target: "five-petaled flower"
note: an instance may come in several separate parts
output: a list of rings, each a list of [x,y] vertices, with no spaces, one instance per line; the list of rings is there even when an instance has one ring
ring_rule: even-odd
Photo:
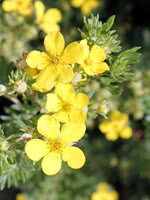
[[[17,12],[21,15],[26,16],[31,14],[32,12],[33,5],[32,4],[32,0],[4,0],[2,4],[3,11],[4,9],[7,12]]]
[[[83,55],[83,48],[81,44],[77,42],[74,42],[70,43],[64,50],[65,43],[63,35],[59,32],[51,32],[45,37],[44,44],[46,49],[48,53],[37,51],[31,51],[28,55],[26,61],[28,66],[31,68],[41,70],[36,78],[36,82],[33,84],[33,88],[41,92],[46,92],[53,88],[54,87],[56,83],[60,82],[62,83],[66,83],[70,82],[73,78],[73,73],[72,64],[78,63],[81,59]]]
[[[84,15],[89,15],[90,14],[92,9],[95,8],[97,8],[99,6],[99,2],[96,0],[71,0],[73,8],[74,7],[79,8],[80,7],[83,14]]]
[[[108,140],[110,140],[114,141],[118,139],[119,137],[119,136],[124,139],[129,139],[132,135],[132,128],[127,125],[128,123],[128,115],[126,114],[120,113],[120,112],[116,110],[117,111],[112,111],[110,114],[110,120],[104,120],[99,126],[99,130],[103,132]]]
[[[80,42],[84,49],[84,55],[80,61],[81,68],[89,75],[97,75],[102,73],[109,69],[109,68],[106,62],[103,61],[106,59],[106,56],[103,50],[100,46],[94,44],[90,50],[89,47],[87,44],[87,40],[85,39]]]
[[[79,140],[84,136],[86,128],[84,123],[80,123],[76,124],[69,122],[65,123],[61,128],[61,132],[60,129],[60,123],[51,116],[49,115],[42,115],[38,121],[37,126],[38,131],[43,137],[44,135],[44,140],[40,139],[33,139],[26,143],[25,147],[25,151],[30,159],[34,161],[39,161],[42,157],[42,169],[45,174],[50,175],[54,175],[61,169],[62,161],[63,159],[71,168],[76,169],[80,168],[84,165],[85,161],[85,157],[83,152],[77,147],[73,146],[75,141],[76,142]]]
[[[88,102],[88,96],[83,93],[79,93],[75,94],[73,86],[70,84],[65,84],[59,83],[56,85],[55,92],[56,93],[51,93],[47,94],[47,97],[46,108],[49,112],[53,112],[56,113],[52,116],[55,118],[59,121],[62,122],[66,122],[70,121],[74,123],[80,123],[85,121],[86,119],[86,114],[85,109],[87,108]]]
[[[52,8],[48,9],[45,13],[45,8],[44,4],[40,1],[36,1],[35,4],[35,9],[36,13],[37,23],[41,25],[41,27],[44,31],[44,32],[48,33],[52,31],[59,31],[60,29],[59,25],[57,24],[61,21],[62,17],[61,12],[56,8]]]

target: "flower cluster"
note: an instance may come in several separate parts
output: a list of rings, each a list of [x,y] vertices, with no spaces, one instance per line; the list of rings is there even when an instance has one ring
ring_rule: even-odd
[[[99,129],[101,131],[105,134],[105,137],[109,140],[115,141],[116,140],[120,137],[119,136],[124,139],[129,139],[132,135],[132,128],[128,126],[128,115],[120,112],[116,110],[117,111],[112,111],[110,114],[110,120],[104,120],[101,124],[100,122]]]
[[[26,68],[31,77],[36,80],[35,81],[32,86],[33,89],[42,92],[48,92],[45,108],[47,113],[41,116],[37,123],[37,129],[41,137],[31,139],[25,146],[25,151],[29,158],[34,161],[38,161],[42,158],[42,169],[46,175],[55,175],[60,169],[62,164],[62,160],[66,162],[72,168],[77,169],[82,167],[85,162],[85,157],[82,151],[73,145],[84,136],[86,128],[85,124],[88,108],[89,100],[87,95],[81,92],[76,93],[74,84],[76,75],[80,76],[79,81],[81,78],[83,73],[94,76],[102,73],[109,69],[109,68],[105,61],[106,56],[102,48],[98,45],[88,46],[86,39],[79,42],[71,42],[65,49],[65,43],[63,35],[58,31],[48,33],[44,40],[44,45],[47,52],[31,51],[26,57]],[[75,65],[80,66],[80,70],[76,73],[75,69]]]
[[[76,8],[81,8],[81,10],[84,16],[85,15],[89,15],[90,14],[92,9],[95,8],[96,8],[100,5],[99,4],[98,0],[71,0],[72,6]]]
[[[110,185],[104,182],[102,183],[100,183],[97,188],[96,192],[93,193],[91,197],[91,200],[118,200],[119,196],[118,198],[118,193],[113,189],[112,189]]]
[[[56,8],[49,8],[45,13],[45,5],[40,1],[36,1],[35,4],[35,9],[37,21],[38,24],[40,24],[41,28],[44,32],[48,33],[52,31],[59,31],[60,29],[59,25],[57,24],[61,21],[62,17],[61,12]]]
[[[2,7],[4,11],[9,12],[16,12],[20,14],[20,15],[27,16],[32,14],[33,4],[32,5],[32,0],[4,0],[2,4]]]

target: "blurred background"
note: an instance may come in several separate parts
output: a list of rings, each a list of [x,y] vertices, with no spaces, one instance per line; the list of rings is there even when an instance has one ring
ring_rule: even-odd
[[[120,138],[115,141],[108,141],[102,133],[97,126],[105,120],[102,116],[92,119],[87,120],[87,136],[78,143],[84,151],[87,159],[86,165],[82,169],[75,171],[64,165],[60,174],[53,177],[44,176],[41,171],[35,172],[24,185],[21,181],[18,187],[11,186],[9,189],[3,189],[0,193],[0,200],[15,200],[18,193],[22,193],[26,196],[19,196],[17,200],[70,200],[86,200],[90,199],[95,200],[150,200],[150,16],[149,11],[150,5],[150,1],[146,0],[118,0],[114,1],[108,0],[98,0],[98,6],[87,13],[99,14],[102,22],[105,22],[111,15],[116,15],[116,19],[113,28],[117,30],[121,44],[123,50],[137,46],[141,46],[140,52],[142,55],[140,62],[132,68],[135,75],[135,81],[130,82],[126,82],[122,85],[123,89],[121,96],[113,96],[102,86],[97,85],[95,82],[86,88],[87,91],[94,90],[96,91],[95,99],[101,102],[106,101],[109,107],[110,111],[115,110],[119,110],[124,113],[128,114],[130,125],[133,131],[133,136],[127,140]],[[17,22],[15,22],[16,16],[5,13],[1,8],[0,15],[0,83],[4,84],[8,81],[7,76],[11,68],[9,63],[15,63],[21,59],[24,51],[29,51],[32,49],[43,49],[43,40],[45,33],[41,30],[37,30],[37,25],[33,23],[32,17],[28,18],[23,24],[20,29],[14,29],[17,23],[22,23],[22,17],[17,16]],[[42,0],[47,8],[58,8],[62,14],[62,19],[59,25],[67,43],[72,41],[81,39],[78,29],[83,27],[83,14],[81,8],[74,8],[70,0]],[[119,197],[113,195],[103,199],[100,197],[91,197],[96,190],[98,183],[109,183],[108,191],[114,190],[118,193]],[[7,115],[7,108],[13,103],[1,96],[0,101],[0,115]],[[3,66],[7,66],[5,69]],[[1,0],[0,5],[3,1]]]

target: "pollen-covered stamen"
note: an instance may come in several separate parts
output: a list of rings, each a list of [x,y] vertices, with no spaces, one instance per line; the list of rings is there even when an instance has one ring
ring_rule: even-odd
[[[84,61],[86,65],[92,65],[93,64],[91,60],[88,58]]]

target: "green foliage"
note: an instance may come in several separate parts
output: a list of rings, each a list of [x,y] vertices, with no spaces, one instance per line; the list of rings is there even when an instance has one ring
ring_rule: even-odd
[[[121,48],[120,45],[120,40],[119,40],[115,30],[111,30],[112,27],[115,19],[115,16],[113,16],[108,19],[106,23],[102,24],[101,20],[100,22],[99,19],[99,15],[95,16],[91,15],[91,18],[88,18],[84,17],[84,26],[83,30],[78,29],[81,33],[81,37],[84,39],[87,39],[89,45],[91,46],[95,44],[102,46],[106,51],[109,54],[113,52],[119,52]]]

